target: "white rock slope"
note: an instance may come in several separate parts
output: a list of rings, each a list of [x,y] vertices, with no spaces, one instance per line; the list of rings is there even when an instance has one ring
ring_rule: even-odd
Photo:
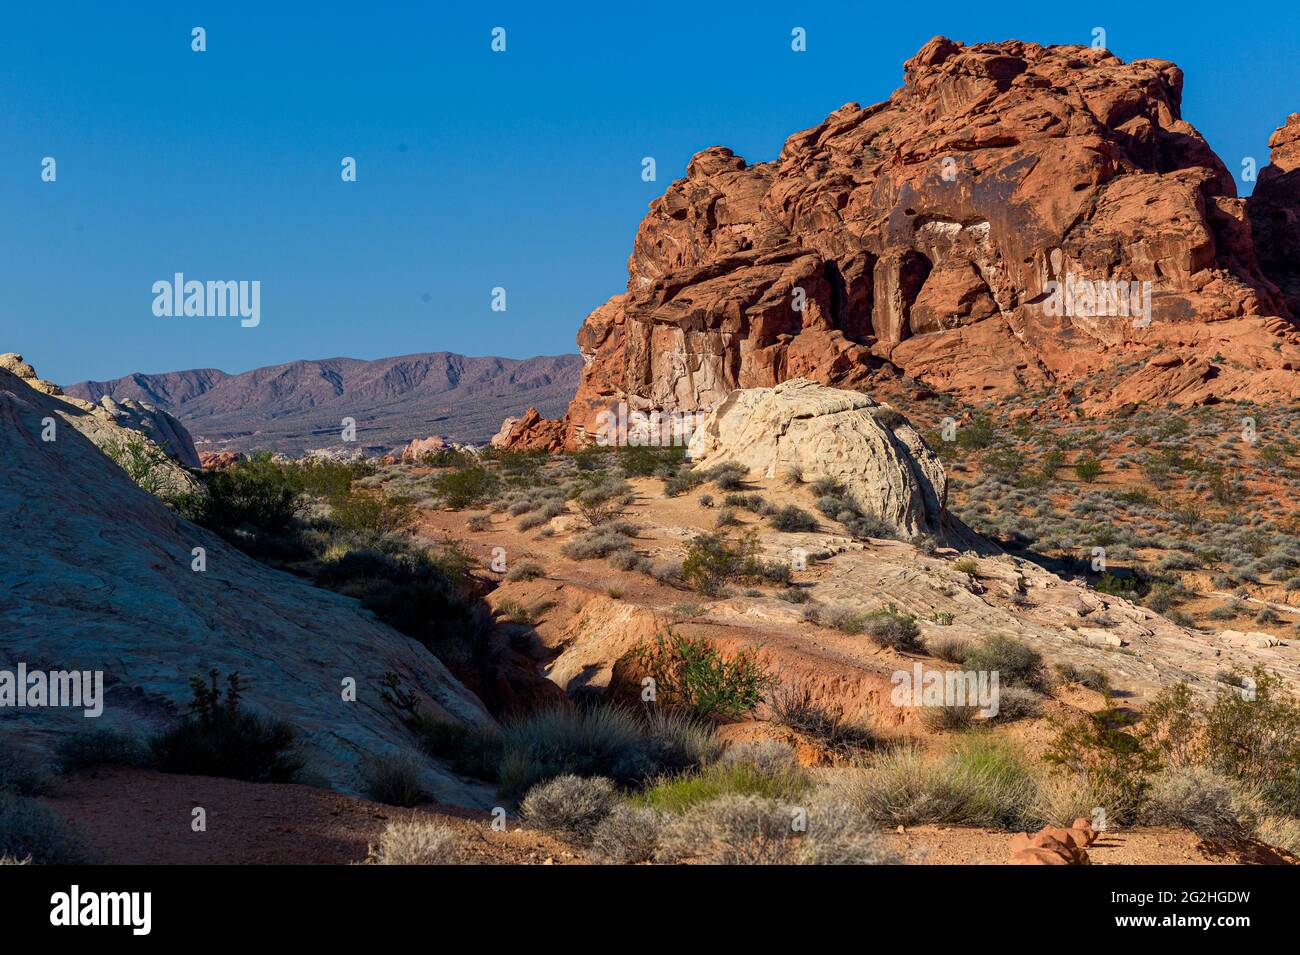
[[[69,709],[0,710],[0,731],[39,753],[48,753],[63,732],[101,726],[144,735],[183,712],[189,701],[188,679],[216,667],[224,675],[237,670],[248,684],[248,706],[286,720],[298,728],[310,771],[336,789],[354,792],[362,787],[361,764],[368,755],[414,748],[396,713],[380,699],[379,683],[388,670],[424,696],[428,710],[449,720],[484,726],[493,722],[479,701],[424,647],[375,620],[352,600],[320,589],[252,560],[210,533],[183,520],[139,488],[77,429],[61,426],[54,442],[42,441],[43,419],[60,415],[59,398],[32,389],[14,374],[0,369],[0,639],[0,669],[102,670],[106,687],[104,716],[95,721]],[[483,790],[431,765],[424,783],[438,800],[487,805]],[[356,680],[357,701],[346,703],[341,690],[347,678]],[[206,572],[191,569],[196,546],[206,549]]]

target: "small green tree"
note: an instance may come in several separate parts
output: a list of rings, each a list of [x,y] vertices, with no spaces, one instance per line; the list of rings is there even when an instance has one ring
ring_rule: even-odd
[[[732,654],[723,654],[708,641],[681,636],[668,627],[666,633],[659,633],[635,651],[635,659],[643,671],[654,680],[657,694],[663,702],[685,706],[704,719],[739,718],[753,711],[762,701],[766,692],[778,683],[770,671],[765,657],[756,648],[744,648]]]

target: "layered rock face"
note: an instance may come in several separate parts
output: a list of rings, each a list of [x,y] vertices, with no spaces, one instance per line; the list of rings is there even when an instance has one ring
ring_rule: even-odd
[[[697,465],[738,464],[766,479],[783,477],[788,470],[799,474],[806,483],[827,477],[842,485],[846,494],[865,512],[878,515],[903,536],[946,533],[949,521],[945,508],[947,481],[942,463],[899,412],[858,392],[829,388],[800,378],[773,387],[733,391],[693,434],[687,453]]]
[[[1126,64],[1105,50],[1008,42],[968,46],[937,36],[904,65],[905,84],[886,102],[865,108],[850,102],[817,126],[790,136],[776,161],[752,165],[722,146],[699,152],[642,221],[629,262],[629,288],[589,315],[577,339],[587,364],[565,426],[570,447],[587,441],[600,411],[622,400],[635,410],[695,411],[719,404],[733,388],[766,387],[796,376],[852,387],[883,373],[903,373],[968,399],[986,399],[1084,376],[1109,366],[1136,363],[1114,401],[1292,397],[1300,393],[1300,338],[1283,295],[1259,264],[1246,207],[1226,167],[1179,112],[1183,73],[1169,61],[1146,59]],[[1291,202],[1261,176],[1260,188]]]
[[[416,748],[397,711],[380,700],[379,683],[390,670],[422,698],[435,717],[484,728],[494,723],[478,699],[454,678],[440,660],[411,639],[378,622],[354,600],[321,589],[251,559],[214,534],[183,520],[137,486],[75,427],[59,427],[55,441],[42,440],[46,419],[64,416],[65,404],[0,368],[0,524],[6,539],[0,550],[0,629],[1,667],[12,672],[22,662],[31,671],[102,671],[105,691],[102,717],[88,720],[77,707],[6,710],[0,728],[45,756],[65,733],[106,727],[141,736],[183,714],[190,700],[189,678],[215,668],[244,677],[248,707],[289,721],[299,732],[310,773],[337,789],[362,790],[366,756]],[[430,766],[424,783],[440,801],[490,805],[490,793]],[[347,679],[356,680],[356,702],[343,698]],[[195,569],[195,548],[203,548],[205,569]]]

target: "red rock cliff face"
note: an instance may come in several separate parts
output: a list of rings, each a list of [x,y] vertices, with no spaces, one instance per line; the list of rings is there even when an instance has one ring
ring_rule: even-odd
[[[967,46],[939,37],[905,64],[905,84],[887,102],[864,108],[848,103],[816,127],[790,136],[776,161],[752,166],[722,146],[698,153],[641,222],[630,259],[628,290],[591,313],[577,337],[587,365],[567,418],[566,439],[571,446],[590,439],[600,410],[622,399],[634,410],[692,410],[715,405],[733,388],[767,386],[795,376],[854,387],[882,372],[901,372],[966,398],[988,399],[1133,361],[1139,365],[1109,401],[1298,395],[1300,341],[1283,293],[1260,266],[1244,200],[1236,198],[1233,178],[1196,130],[1180,118],[1181,70],[1165,60],[1123,62],[1104,50],[1010,42]],[[1052,288],[1080,280],[1150,283],[1150,323],[1100,308],[1053,306]],[[1208,360],[1218,352],[1231,357],[1231,368]]]

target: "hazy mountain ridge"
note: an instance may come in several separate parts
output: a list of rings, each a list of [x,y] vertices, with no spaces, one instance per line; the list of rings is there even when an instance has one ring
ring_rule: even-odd
[[[268,449],[294,454],[337,445],[344,416],[356,419],[358,445],[367,449],[392,448],[432,433],[456,442],[484,443],[496,432],[503,418],[522,413],[530,404],[546,415],[560,415],[575,392],[583,360],[577,355],[543,356],[527,359],[465,356],[439,351],[372,360],[341,358],[295,361],[231,375],[216,369],[198,369],[156,374],[133,373],[116,380],[79,382],[64,389],[68,394],[89,400],[133,398],[169,411],[186,425],[200,449]]]

